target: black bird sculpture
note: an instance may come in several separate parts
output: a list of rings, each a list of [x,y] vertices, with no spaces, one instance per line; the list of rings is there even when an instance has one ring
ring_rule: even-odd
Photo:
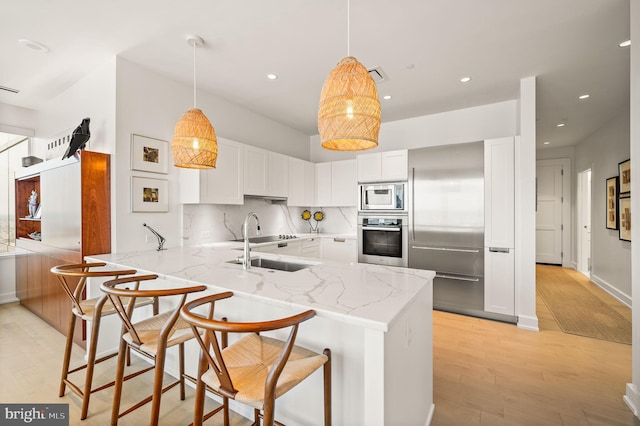
[[[84,150],[86,143],[90,137],[90,131],[89,126],[90,122],[90,118],[84,118],[79,126],[73,131],[69,145],[66,151],[62,157],[62,159],[68,158],[74,155],[77,150]]]

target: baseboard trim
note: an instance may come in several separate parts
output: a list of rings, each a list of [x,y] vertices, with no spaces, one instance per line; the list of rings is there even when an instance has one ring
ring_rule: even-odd
[[[519,315],[518,318],[517,327],[520,328],[527,330],[539,332],[538,324],[538,320],[537,316],[527,316]]]
[[[632,383],[627,383],[626,388],[626,395],[623,396],[623,400],[632,412],[637,418],[640,418],[640,394],[636,386]]]
[[[595,283],[599,287],[625,305],[630,308],[632,304],[632,297],[620,291],[610,284],[604,280],[600,278],[594,274],[591,274],[591,281]]]
[[[0,304],[6,304],[10,303],[19,302],[19,300],[16,296],[15,293],[11,292],[12,293],[8,293],[0,294]]]
[[[435,405],[432,403],[430,408],[428,416],[426,421],[425,426],[429,426],[431,424],[435,410]]]

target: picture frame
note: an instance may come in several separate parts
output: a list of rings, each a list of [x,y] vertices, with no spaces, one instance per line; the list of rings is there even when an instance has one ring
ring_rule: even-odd
[[[619,191],[620,195],[630,193],[631,187],[631,178],[630,159],[624,161],[619,163],[618,167],[619,175]]]
[[[168,212],[168,180],[164,179],[145,178],[133,175],[131,183],[131,206],[132,212]]]
[[[619,181],[618,176],[614,176],[606,179],[606,228],[613,230],[618,230],[619,226],[618,207],[618,201]]]
[[[631,241],[631,226],[632,222],[631,207],[631,199],[630,195],[625,197],[620,197],[619,200],[619,239],[625,241]]]
[[[154,173],[167,174],[169,165],[169,143],[166,141],[136,134],[131,134],[131,169],[137,171],[141,171]]]

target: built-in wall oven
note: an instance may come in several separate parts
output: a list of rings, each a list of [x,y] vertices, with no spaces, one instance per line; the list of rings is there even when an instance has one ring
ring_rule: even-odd
[[[358,233],[358,262],[365,263],[407,267],[408,263],[408,220],[406,215],[359,214],[357,227]]]

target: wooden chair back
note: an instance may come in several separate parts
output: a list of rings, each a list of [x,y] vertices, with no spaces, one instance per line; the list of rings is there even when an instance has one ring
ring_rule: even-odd
[[[287,328],[291,328],[288,337],[276,362],[268,374],[265,386],[265,400],[274,399],[277,381],[284,368],[295,343],[299,324],[315,316],[315,310],[309,310],[296,315],[276,320],[261,322],[232,322],[214,319],[215,302],[232,297],[233,292],[225,292],[197,299],[184,305],[181,310],[181,317],[190,324],[202,351],[202,355],[210,369],[215,372],[220,384],[220,390],[223,395],[233,399],[237,391],[234,387],[221,352],[226,345],[226,333],[257,333]],[[194,312],[198,308],[206,310],[206,315],[201,315]],[[203,337],[198,332],[198,328],[204,330]],[[221,340],[216,336],[216,332],[221,332]]]
[[[133,309],[135,304],[135,300],[142,297],[151,298],[158,298],[172,296],[180,296],[179,303],[173,308],[173,312],[162,326],[160,333],[160,339],[166,341],[178,319],[180,314],[180,309],[184,304],[189,293],[199,292],[205,290],[206,286],[202,285],[186,287],[181,287],[166,289],[155,288],[141,289],[140,287],[142,282],[148,282],[159,278],[155,273],[148,275],[144,275],[130,276],[107,281],[101,284],[101,289],[110,299],[122,321],[125,331],[129,333],[132,339],[134,347],[140,347],[143,343],[132,319]]]
[[[81,316],[85,314],[80,303],[83,298],[84,290],[87,282],[87,278],[96,277],[100,278],[113,277],[118,278],[123,275],[134,275],[137,271],[133,269],[107,270],[92,271],[91,268],[103,267],[107,264],[103,262],[96,262],[94,263],[87,263],[59,265],[51,268],[50,272],[56,276],[63,289],[71,301],[73,309]],[[78,282],[74,289],[68,278],[77,278]],[[106,295],[101,296],[106,298]]]

